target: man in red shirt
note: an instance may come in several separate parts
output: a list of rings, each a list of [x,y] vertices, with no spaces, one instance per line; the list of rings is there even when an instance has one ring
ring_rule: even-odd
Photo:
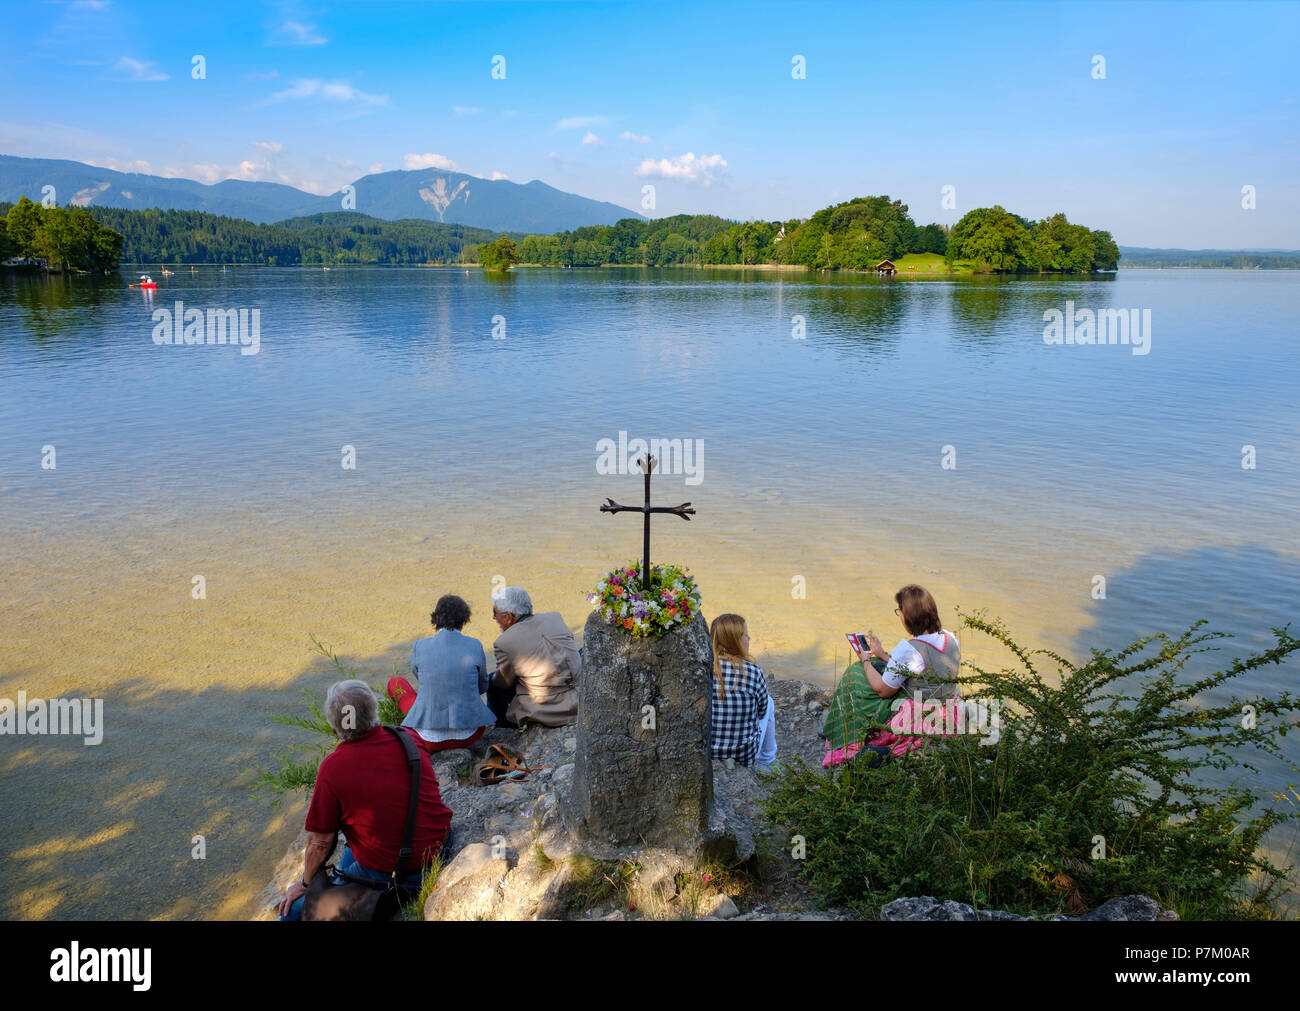
[[[403,747],[379,722],[377,700],[368,685],[356,679],[333,684],[327,692],[324,714],[341,743],[320,764],[305,823],[309,835],[302,878],[289,886],[279,908],[282,920],[300,920],[307,885],[326,860],[340,829],[348,842],[336,867],[344,873],[379,881],[387,880],[397,865],[410,799],[410,773]],[[407,875],[400,884],[404,900],[420,889],[423,868],[451,845],[451,812],[443,803],[428,753],[418,747],[421,765],[420,791]]]

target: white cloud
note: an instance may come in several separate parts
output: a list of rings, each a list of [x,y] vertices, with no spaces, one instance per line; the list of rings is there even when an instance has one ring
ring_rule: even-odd
[[[87,163],[126,173],[158,174],[150,162],[141,159],[133,160],[121,160],[110,157],[103,157]]]
[[[646,135],[639,135],[630,131],[623,131],[620,135],[621,139],[643,144],[651,142],[651,138]]]
[[[562,168],[567,165],[575,164],[572,159],[565,158],[555,151],[551,151],[547,157],[555,167]]]
[[[581,142],[584,146],[603,147],[603,142],[595,133],[588,131],[583,137]]]
[[[458,116],[471,116],[479,114],[482,110],[478,107],[470,107],[454,105],[451,108],[454,114]]]
[[[368,168],[368,174],[378,174],[383,172],[383,167],[382,163],[373,163]]]
[[[168,167],[163,174],[175,178],[195,178],[204,183],[212,184],[232,176],[232,173],[218,164],[212,163],[193,163],[185,171]]]
[[[386,105],[389,96],[372,94],[361,91],[345,81],[325,81],[318,79],[298,79],[289,87],[273,94],[266,102],[271,103],[291,99],[303,99],[313,97],[339,102],[350,102],[366,105]]]
[[[108,9],[111,5],[110,0],[75,0],[71,5],[71,10],[81,10],[100,11]]]
[[[404,158],[404,168],[408,170],[415,170],[429,168],[434,168],[449,171],[460,171],[455,162],[443,155],[432,153],[406,154]]]
[[[284,145],[278,142],[273,141],[267,142],[260,141],[258,142],[251,142],[250,146],[264,155],[267,159],[283,153],[286,149]]]
[[[636,170],[636,176],[655,176],[687,183],[698,183],[706,187],[712,184],[716,177],[725,174],[729,168],[728,164],[721,155],[707,155],[697,158],[691,151],[671,159],[644,159]]]
[[[271,41],[272,45],[293,46],[313,46],[326,44],[328,40],[317,31],[316,26],[291,20],[283,23],[272,32]]]
[[[490,180],[507,180],[509,177],[505,173],[498,171],[493,171],[490,176]]]
[[[154,65],[152,61],[146,62],[137,60],[127,57],[122,57],[115,65],[114,69],[125,72],[132,80],[141,81],[159,81],[168,80],[171,75],[151,69]]]
[[[557,123],[555,128],[560,130],[581,129],[607,123],[611,117],[603,115],[591,115],[561,118]]]

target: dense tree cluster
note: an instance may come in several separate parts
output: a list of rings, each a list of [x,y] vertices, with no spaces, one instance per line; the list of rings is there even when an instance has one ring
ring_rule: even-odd
[[[908,252],[945,252],[947,240],[945,229],[937,223],[918,228],[907,213],[907,206],[883,196],[860,198],[818,211],[809,220],[736,222],[710,215],[680,215],[648,221],[625,219],[612,226],[594,226],[549,236],[529,235],[518,246],[522,262],[576,267],[615,264],[658,266],[682,264],[742,265],[768,263],[796,264],[816,268],[869,269],[882,259],[898,257]]]
[[[1000,272],[1056,272],[1079,273],[1116,270],[1120,254],[1109,231],[1093,231],[1082,225],[1070,224],[1063,212],[1033,223],[998,206],[969,211],[952,229],[946,255],[948,262],[964,260],[973,262],[977,268]]]
[[[109,228],[103,227],[86,209],[74,207],[46,207],[23,196],[17,203],[6,207],[0,234],[0,261],[16,257],[42,261],[48,269],[56,271],[72,270],[102,273],[115,269],[119,262],[124,236]]]
[[[480,265],[487,270],[508,271],[514,263],[518,262],[518,256],[515,242],[506,236],[502,236],[492,242],[480,247],[478,257]]]

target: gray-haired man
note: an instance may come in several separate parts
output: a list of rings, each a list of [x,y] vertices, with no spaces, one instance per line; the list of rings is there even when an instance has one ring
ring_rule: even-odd
[[[576,723],[578,703],[577,683],[582,671],[582,660],[573,635],[558,612],[534,614],[530,596],[520,587],[507,587],[492,595],[493,616],[502,630],[494,645],[497,670],[487,684],[488,703],[498,718],[497,726],[518,726],[526,720],[547,726],[564,726]]]
[[[324,715],[340,742],[320,763],[305,822],[308,835],[302,877],[290,885],[279,907],[281,920],[300,920],[308,885],[333,848],[339,830],[348,842],[335,868],[340,872],[377,881],[387,880],[397,867],[410,800],[411,776],[403,746],[380,723],[377,700],[369,686],[360,680],[346,680],[331,685],[327,692]],[[451,839],[451,811],[444,805],[428,754],[417,747],[421,764],[420,784],[411,856],[405,879],[399,882],[399,894],[404,901],[420,889],[423,868],[447,849]]]

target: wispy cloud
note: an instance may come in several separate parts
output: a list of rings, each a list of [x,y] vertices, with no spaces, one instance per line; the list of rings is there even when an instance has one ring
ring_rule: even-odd
[[[121,160],[111,157],[101,157],[96,160],[87,163],[93,165],[110,169],[118,172],[157,175],[162,174],[153,167],[151,163],[144,159],[126,160]]]
[[[588,131],[583,137],[581,143],[585,146],[595,147],[598,148],[603,147],[603,141],[595,133]]]
[[[306,99],[315,97],[330,101],[374,106],[387,104],[389,96],[367,93],[344,81],[324,81],[320,79],[298,79],[289,87],[273,94],[264,104],[290,100]]]
[[[494,181],[499,180],[508,180],[508,175],[502,172],[494,170],[490,175],[489,179]]]
[[[636,170],[636,176],[653,176],[681,182],[709,186],[720,176],[726,174],[729,169],[728,163],[721,155],[715,154],[696,157],[691,151],[671,159],[644,159]]]
[[[409,153],[404,156],[404,168],[408,170],[415,170],[429,168],[434,168],[449,171],[459,171],[458,167],[454,161],[444,155],[433,153],[416,154]]]
[[[560,130],[585,129],[592,126],[601,125],[609,122],[611,117],[604,115],[590,115],[586,116],[577,116],[562,118],[557,123],[555,129]]]
[[[470,107],[454,105],[451,108],[454,114],[458,116],[471,116],[478,115],[482,110],[478,107]]]
[[[644,144],[651,142],[651,137],[644,135],[640,135],[633,132],[625,130],[620,135],[621,139],[637,143]]]
[[[130,79],[138,81],[161,81],[168,80],[170,75],[166,73],[152,69],[155,64],[151,61],[146,62],[123,56],[115,65],[114,68],[127,74]]]
[[[318,32],[316,26],[289,19],[272,30],[270,41],[272,45],[289,46],[314,46],[327,44],[328,40]]]
[[[90,11],[102,11],[107,9],[112,6],[111,0],[75,0],[70,6],[72,10],[77,11],[85,10]]]

